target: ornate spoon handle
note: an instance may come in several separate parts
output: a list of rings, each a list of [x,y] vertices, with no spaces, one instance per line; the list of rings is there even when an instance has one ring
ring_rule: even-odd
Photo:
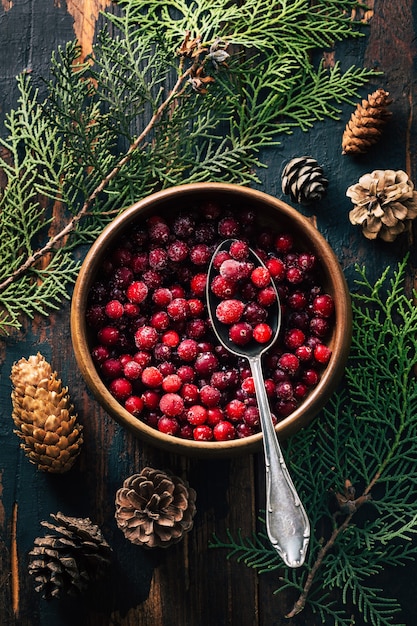
[[[293,483],[287,468],[272,421],[263,376],[260,356],[249,357],[250,365],[255,387],[263,436],[266,471],[266,525],[269,539],[288,567],[300,567],[304,562],[309,542],[310,532],[310,526],[308,518]]]

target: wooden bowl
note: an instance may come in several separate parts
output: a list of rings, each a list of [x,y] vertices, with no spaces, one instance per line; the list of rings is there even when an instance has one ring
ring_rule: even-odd
[[[335,320],[330,337],[325,339],[332,351],[331,359],[325,368],[317,385],[292,413],[277,423],[276,430],[278,437],[283,440],[308,424],[325,404],[341,379],[346,363],[351,343],[351,306],[349,293],[345,279],[336,257],[330,246],[314,226],[296,210],[283,202],[262,192],[231,184],[197,183],[163,190],[141,200],[125,210],[109,224],[91,247],[82,265],[73,293],[71,312],[71,332],[74,351],[79,368],[91,392],[104,409],[118,422],[144,441],[167,451],[186,455],[204,457],[224,457],[257,451],[261,448],[262,434],[258,433],[242,439],[237,439],[224,442],[188,440],[162,433],[132,415],[114,398],[100,377],[91,355],[91,336],[86,321],[86,314],[88,295],[100,267],[108,252],[114,248],[122,235],[128,232],[137,221],[155,215],[163,215],[210,200],[234,207],[252,207],[265,226],[282,228],[295,235],[298,248],[314,253],[320,262],[323,288],[335,298]]]

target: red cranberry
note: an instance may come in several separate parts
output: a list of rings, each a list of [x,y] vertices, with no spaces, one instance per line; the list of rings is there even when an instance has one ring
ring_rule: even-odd
[[[165,376],[162,382],[162,389],[166,392],[171,392],[173,393],[179,391],[183,384],[181,378],[176,374],[170,374]]]
[[[189,423],[195,426],[201,425],[205,423],[207,419],[207,409],[201,405],[192,405],[187,411],[187,419]]]
[[[196,341],[192,339],[185,339],[177,346],[177,352],[182,361],[188,362],[193,361],[196,359],[198,352],[198,345]]]
[[[216,308],[215,314],[218,320],[224,324],[230,325],[239,321],[243,313],[245,307],[244,303],[240,300],[234,299],[227,299],[220,302]]]
[[[247,344],[251,341],[253,333],[252,332],[252,326],[246,322],[240,322],[232,325],[229,331],[229,337],[231,341],[237,345],[242,346]]]
[[[273,330],[267,323],[261,323],[256,325],[253,329],[253,339],[257,342],[263,344],[268,343],[271,339],[273,334]]]
[[[154,327],[150,326],[142,326],[136,331],[134,336],[135,344],[138,349],[145,350],[150,350],[155,347],[159,339],[159,333]]]
[[[162,384],[163,376],[157,368],[153,366],[149,366],[144,369],[142,373],[142,377],[141,377],[143,384],[149,387],[158,387]]]
[[[123,377],[119,377],[112,380],[109,385],[109,389],[112,394],[118,401],[122,402],[128,398],[132,393],[132,385],[127,379]]]
[[[177,416],[181,414],[184,410],[184,403],[183,398],[179,395],[175,393],[165,393],[160,400],[159,407],[162,413],[168,416]]]
[[[144,405],[143,399],[139,396],[131,395],[125,401],[124,406],[127,411],[132,414],[136,416],[140,415],[143,411]]]
[[[205,407],[214,407],[218,405],[221,399],[221,395],[220,391],[216,388],[210,385],[204,385],[200,390],[200,399],[202,403]]]
[[[198,376],[206,378],[210,376],[218,367],[218,360],[216,356],[211,352],[201,352],[197,357],[194,364],[194,368]]]
[[[200,297],[204,297],[205,293],[207,278],[207,273],[198,273],[194,276],[193,276],[190,282],[190,286],[191,292],[193,296]]]
[[[236,292],[236,284],[231,280],[218,275],[213,278],[213,279],[210,285],[210,288],[213,294],[220,298],[227,298],[233,297]]]
[[[211,427],[207,425],[199,425],[194,428],[193,432],[193,436],[194,440],[199,441],[211,441],[213,438],[213,432]]]
[[[228,421],[224,420],[218,422],[213,428],[213,436],[216,441],[226,441],[234,439],[236,436],[236,432],[234,426]]]
[[[106,326],[99,330],[98,335],[99,342],[107,346],[114,346],[118,343],[120,335],[119,331],[116,327],[112,326]]]
[[[188,245],[184,241],[178,240],[173,241],[168,247],[167,252],[169,259],[174,262],[180,263],[186,260],[189,252]]]
[[[221,236],[225,238],[233,238],[238,237],[240,228],[238,222],[235,218],[229,217],[225,217],[219,221],[218,227],[218,231]]]
[[[278,366],[283,370],[291,375],[295,375],[299,368],[300,363],[298,358],[294,354],[290,353],[284,353],[279,359]]]
[[[332,297],[328,294],[319,295],[314,299],[312,307],[315,314],[327,318],[333,314],[334,310],[334,302]]]
[[[175,417],[165,416],[167,415],[163,415],[158,419],[157,428],[161,433],[173,436],[177,435],[180,429],[179,423]]]

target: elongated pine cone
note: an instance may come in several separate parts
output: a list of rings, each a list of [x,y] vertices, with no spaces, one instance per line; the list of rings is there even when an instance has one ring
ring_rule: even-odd
[[[369,239],[375,239],[379,237],[385,241],[390,242],[394,241],[396,237],[405,231],[407,224],[417,216],[417,193],[407,174],[401,170],[396,171],[390,170],[376,170],[371,173],[366,174],[359,179],[358,183],[349,187],[346,193],[356,207],[349,212],[349,218],[352,224],[362,226],[363,234]]]
[[[44,598],[49,599],[67,594],[72,596],[83,594],[91,583],[103,577],[110,563],[112,551],[109,545],[104,538],[100,529],[87,518],[68,517],[59,512],[55,515],[51,515],[55,523],[42,521],[41,525],[53,531],[44,536],[35,539],[34,546],[29,554],[29,574],[34,576],[36,590],[42,594]]]
[[[387,108],[392,101],[389,97],[389,93],[380,88],[368,96],[368,99],[364,99],[357,106],[345,128],[342,138],[342,154],[362,154],[367,152],[371,146],[375,144],[379,139],[387,122],[391,115]]]
[[[168,547],[182,539],[183,535],[191,530],[193,526],[193,519],[196,512],[196,492],[184,481],[179,477],[146,466],[139,474],[134,474],[125,480],[122,487],[116,492],[116,511],[115,515],[118,527],[122,530],[126,538],[133,543],[149,548],[158,547]]]
[[[79,453],[83,441],[81,425],[77,423],[77,418],[66,387],[63,387],[57,375],[40,353],[31,356],[27,359],[23,358],[14,364],[11,371],[12,388],[12,417],[16,428],[15,432],[22,440],[21,446],[31,461],[38,465],[39,469],[53,473],[62,473],[68,471],[73,465]]]
[[[302,156],[290,160],[286,165],[282,173],[282,189],[283,193],[290,196],[292,201],[305,205],[315,202],[320,201],[325,193],[328,185],[328,181],[324,176],[323,169],[314,158],[307,156]]]

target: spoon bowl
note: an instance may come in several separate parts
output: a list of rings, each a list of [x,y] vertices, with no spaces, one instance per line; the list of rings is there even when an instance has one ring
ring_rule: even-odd
[[[287,468],[276,434],[269,406],[262,369],[262,356],[271,347],[278,337],[281,323],[281,308],[277,291],[272,280],[271,284],[275,291],[275,300],[268,309],[267,322],[273,331],[269,341],[262,344],[253,339],[241,347],[229,339],[229,327],[218,319],[216,312],[220,299],[214,295],[211,287],[213,279],[217,273],[214,263],[215,256],[222,251],[228,251],[233,240],[229,239],[221,243],[215,251],[209,266],[206,287],[206,297],[209,318],[213,329],[219,341],[227,350],[240,357],[245,357],[249,362],[254,383],[263,438],[266,474],[266,526],[269,539],[287,566],[295,568],[300,566],[304,563],[310,536],[310,523]],[[265,267],[259,256],[250,248],[248,259],[256,267]]]

